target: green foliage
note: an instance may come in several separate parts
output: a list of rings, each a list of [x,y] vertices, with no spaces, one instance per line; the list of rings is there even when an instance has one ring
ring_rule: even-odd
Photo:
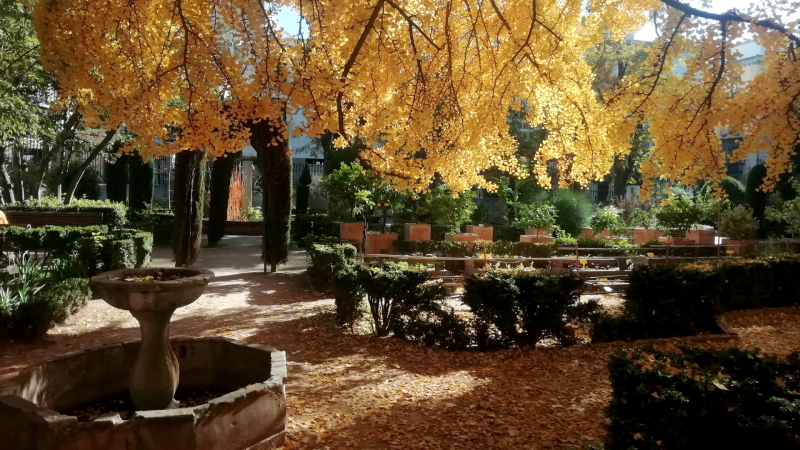
[[[721,186],[729,201],[734,204],[743,204],[746,200],[746,190],[745,185],[735,178],[727,177],[721,181]]]
[[[148,158],[147,162],[142,157],[138,152],[130,157],[129,163],[130,179],[130,208],[134,210],[139,210],[147,208],[147,205],[153,204],[154,178],[154,173],[155,167],[153,158]]]
[[[308,235],[326,236],[339,237],[339,232],[340,222],[336,222],[329,219],[327,214],[298,214],[294,216],[294,220],[291,227],[292,231],[292,240],[302,244]]]
[[[613,206],[608,206],[598,210],[591,220],[590,225],[594,232],[597,234],[604,230],[608,230],[612,232],[612,234],[617,235],[625,228],[619,218],[619,210]]]
[[[435,241],[395,241],[397,251],[401,254],[414,255],[432,255],[452,257],[478,257],[484,254],[499,257],[551,257],[556,249],[552,244],[544,243],[534,243],[514,241],[479,241],[473,242],[451,241]]]
[[[769,220],[777,222],[782,222],[786,224],[786,231],[795,236],[800,236],[800,181],[794,178],[791,182],[791,186],[795,190],[797,197],[791,200],[784,201],[779,195],[773,195],[773,205],[766,208],[766,216]]]
[[[559,189],[551,194],[547,201],[553,205],[556,209],[557,213],[556,225],[570,235],[575,236],[580,236],[580,228],[586,225],[594,211],[594,208],[592,204],[583,193],[573,191],[569,189]]]
[[[215,247],[226,233],[226,226],[230,193],[231,178],[234,166],[240,154],[231,154],[216,158],[213,162],[211,174],[210,185],[209,213],[207,225],[207,238],[209,247]]]
[[[759,220],[759,222],[763,221],[768,198],[768,194],[760,190],[767,173],[767,169],[764,162],[753,167],[748,174],[746,182],[746,201],[753,211],[754,216]]]
[[[800,440],[800,402],[795,394],[800,387],[800,357],[795,353],[785,360],[753,350],[734,348],[718,351],[683,347],[670,352],[662,352],[651,347],[642,349],[622,349],[614,353],[608,365],[612,386],[612,400],[606,413],[611,420],[605,448],[609,450],[648,449],[682,449],[691,450],[747,448],[782,449],[796,449]]]
[[[686,196],[680,195],[673,195],[667,199],[665,203],[655,208],[655,214],[659,224],[665,231],[665,236],[676,237],[683,237],[687,231],[700,221],[702,213],[698,207],[691,199]]]
[[[0,284],[0,334],[23,338],[34,338],[45,334],[54,324],[62,322],[70,315],[86,304],[89,295],[88,280],[60,277],[66,273],[57,269],[61,262],[54,260],[47,266],[44,259],[38,259],[27,253],[22,253],[13,261],[18,271],[3,274]]]
[[[153,237],[153,241],[155,245],[171,245],[174,228],[174,215],[171,210],[152,204],[143,210],[135,211],[130,211],[130,221],[133,228],[152,233]]]
[[[702,332],[719,331],[713,316],[726,311],[800,305],[800,280],[796,275],[800,269],[800,258],[793,256],[782,256],[748,260],[728,260],[723,262],[695,264],[679,266],[667,265],[656,266],[646,265],[636,266],[631,273],[622,317],[603,317],[593,329],[593,339],[606,341],[624,339],[637,339],[695,335]]]
[[[475,196],[474,191],[466,191],[454,196],[447,186],[439,185],[432,189],[427,199],[427,208],[432,217],[433,223],[446,227],[449,233],[459,233],[461,225],[469,222],[473,212],[476,208],[475,204],[472,200]]]
[[[392,263],[371,266],[359,265],[354,268],[356,282],[366,295],[375,331],[378,336],[385,336],[392,332],[398,337],[405,338],[405,331],[407,323],[417,320],[421,314],[435,309],[436,303],[444,299],[447,290],[437,284],[428,284],[430,277],[430,270],[422,266],[416,266],[405,263]]]
[[[381,185],[382,179],[372,174],[357,162],[353,162],[349,164],[343,164],[328,176],[321,179],[319,184],[322,194],[329,199],[329,214],[344,221],[351,222],[358,216],[365,216],[376,202],[371,198],[372,191]]]
[[[354,265],[346,265],[343,269],[333,273],[333,280],[332,280],[337,320],[339,324],[347,327],[352,328],[357,321],[363,317],[364,313],[363,307],[365,294],[362,286],[359,281],[358,271]]]
[[[77,173],[80,165],[84,161],[72,160],[66,163],[67,167],[63,168],[59,165],[45,175],[44,183],[51,195],[56,196],[58,185],[57,181],[60,176],[61,182],[62,193],[65,193],[67,187]],[[75,198],[95,200],[99,200],[101,195],[100,184],[100,178],[97,172],[94,168],[89,167],[83,173],[79,181],[74,194]],[[62,178],[61,170],[65,171]]]
[[[306,164],[299,179],[299,184],[297,188],[296,203],[296,209],[298,214],[305,214],[307,213],[310,194],[310,186],[312,182],[312,178],[310,172],[310,167]]]
[[[598,306],[595,302],[580,304],[579,299],[583,289],[583,281],[576,274],[570,273],[552,275],[544,271],[513,269],[493,269],[480,272],[466,277],[464,301],[479,319],[497,328],[502,343],[507,345],[513,343],[520,346],[528,345],[533,346],[545,338],[552,338],[563,344],[570,344],[575,342],[574,330],[570,325],[588,321]]]
[[[738,240],[755,239],[757,235],[759,224],[752,214],[752,210],[748,207],[743,205],[739,205],[729,209],[723,210],[720,215],[720,220],[718,226],[720,233],[729,238]]]
[[[306,246],[310,265],[306,271],[313,285],[316,289],[328,291],[331,287],[334,279],[334,275],[343,270],[354,265],[356,261],[357,250],[355,246],[345,240],[334,238],[321,238],[310,234],[306,241]]]
[[[655,211],[651,210],[637,209],[631,214],[630,223],[629,222],[630,227],[635,228],[656,229],[658,222]]]
[[[41,199],[28,198],[23,202],[18,202],[12,205],[6,205],[2,207],[4,211],[39,212],[97,212],[103,214],[102,223],[112,229],[125,226],[127,222],[127,207],[123,204],[107,201],[76,198],[68,205],[64,205],[62,201],[54,197],[45,197]]]
[[[517,211],[518,217],[516,225],[521,228],[527,230],[531,228],[552,228],[556,222],[557,214],[557,210],[553,205],[543,202],[536,202],[531,204],[521,204],[517,205]]]
[[[250,207],[243,209],[242,214],[243,220],[248,221],[263,221],[263,212],[261,207],[255,206],[257,207]]]

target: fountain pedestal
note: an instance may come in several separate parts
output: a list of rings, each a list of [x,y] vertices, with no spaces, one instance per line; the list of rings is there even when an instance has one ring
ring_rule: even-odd
[[[122,270],[103,273],[90,279],[90,288],[113,307],[130,311],[140,325],[142,344],[131,373],[129,391],[131,399],[138,410],[160,410],[178,406],[173,398],[179,382],[179,362],[169,343],[169,324],[174,311],[195,301],[203,292],[210,279],[214,276],[210,270],[178,268],[147,268]],[[126,281],[137,279],[141,280],[153,276],[155,281]]]

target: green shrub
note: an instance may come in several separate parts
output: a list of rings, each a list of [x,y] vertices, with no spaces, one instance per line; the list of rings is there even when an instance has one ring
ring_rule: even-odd
[[[340,222],[332,221],[327,214],[295,214],[291,228],[292,236],[292,240],[302,244],[308,235],[312,234],[318,236],[324,236],[339,237],[339,232]]]
[[[417,321],[423,313],[436,311],[436,303],[445,297],[447,291],[439,284],[427,284],[431,276],[429,269],[404,263],[391,263],[368,266],[363,264],[355,267],[355,280],[366,295],[375,332],[379,336],[385,336],[392,332],[399,338],[406,338],[406,327],[408,323]]]
[[[752,239],[756,239],[759,226],[758,220],[753,217],[752,210],[748,207],[741,204],[730,209],[727,209],[721,212],[718,228],[721,233],[731,239],[741,240]]]
[[[532,204],[517,204],[517,210],[518,218],[515,224],[516,226],[525,230],[533,228],[551,228],[556,224],[557,212],[553,205],[543,202],[537,202]]]
[[[537,270],[503,269],[483,270],[467,277],[465,281],[465,291],[463,300],[480,320],[493,325],[497,328],[504,344],[529,345],[533,346],[545,338],[552,338],[564,344],[574,343],[574,330],[570,325],[588,321],[598,306],[596,302],[578,303],[583,289],[583,280],[572,272],[555,275]]]
[[[573,191],[569,189],[559,189],[546,200],[556,208],[557,214],[556,225],[569,234],[573,236],[580,236],[580,228],[586,225],[594,210],[594,207],[584,193]]]
[[[102,223],[112,229],[125,226],[127,222],[127,208],[124,204],[107,201],[93,200],[78,198],[73,199],[69,205],[64,205],[60,200],[53,197],[46,197],[42,199],[34,199],[30,198],[22,202],[3,206],[3,211],[38,212],[95,212],[103,214]]]
[[[430,194],[427,198],[427,209],[431,213],[434,224],[444,227],[446,232],[453,233],[459,232],[462,225],[468,223],[476,207],[475,203],[471,200],[475,197],[474,191],[466,191],[454,196],[448,187],[440,185],[431,190]]]
[[[619,218],[619,210],[613,206],[608,206],[598,210],[591,220],[590,225],[594,232],[597,234],[604,230],[610,230],[614,235],[618,235],[623,228],[623,225]]]
[[[701,212],[692,200],[686,196],[680,195],[673,195],[668,199],[666,203],[655,208],[655,214],[660,226],[665,230],[665,235],[671,237],[683,237],[687,231],[700,221],[701,217]]]
[[[630,225],[632,228],[636,228],[655,229],[658,225],[658,221],[654,210],[637,209],[631,214]]]
[[[131,226],[140,230],[152,233],[153,237],[153,243],[156,245],[171,245],[174,228],[174,214],[171,210],[153,205],[149,205],[146,209],[135,211],[131,210],[130,217]]]
[[[364,290],[358,279],[358,271],[352,266],[348,266],[343,269],[333,274],[333,288],[337,319],[340,325],[351,327],[363,316]]]
[[[308,257],[311,264],[308,268],[307,272],[314,287],[321,290],[327,290],[331,288],[334,279],[334,275],[340,271],[353,266],[356,262],[357,248],[349,242],[340,239],[328,238],[328,243],[318,243],[311,239],[307,240],[307,247]]]
[[[432,254],[437,256],[460,257],[478,257],[484,254],[500,257],[538,257],[543,258],[552,256],[555,248],[552,244],[544,243],[511,242],[507,241],[478,241],[474,242],[452,241],[430,241],[396,241],[395,246],[399,254],[424,256]]]
[[[797,198],[785,201],[778,195],[773,195],[772,199],[774,204],[766,208],[766,218],[775,222],[781,222],[785,224],[785,228],[788,233],[795,236],[800,236],[800,182],[796,179],[791,179],[791,186],[795,191]]]
[[[800,270],[800,259],[796,255],[747,260],[733,260],[685,265],[636,266],[631,273],[622,316],[615,318],[603,317],[592,331],[593,339],[605,341],[623,339],[637,339],[695,335],[699,333],[718,331],[714,316],[723,312],[737,310],[800,305],[800,280],[796,275]]]
[[[796,353],[785,361],[759,351],[734,348],[720,351],[680,348],[668,353],[647,348],[633,350],[623,349],[615,352],[608,364],[612,386],[612,400],[606,412],[611,421],[605,448],[609,450],[650,449],[674,449],[697,450],[732,448],[751,449],[797,449],[800,444],[800,402],[796,395],[800,385],[800,358]]]
[[[12,336],[23,338],[35,338],[43,335],[56,324],[61,323],[84,306],[88,300],[90,292],[87,279],[79,278],[74,278],[51,284],[47,284],[27,301],[18,303],[16,307],[4,321],[7,325],[5,332]]]

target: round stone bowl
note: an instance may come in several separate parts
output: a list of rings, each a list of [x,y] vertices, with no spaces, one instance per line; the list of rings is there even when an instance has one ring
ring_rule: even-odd
[[[107,272],[95,276],[90,279],[90,288],[110,305],[120,309],[132,311],[148,311],[171,310],[188,305],[201,296],[210,280],[214,277],[214,273],[204,269],[182,268],[142,268],[138,269],[126,269]],[[167,277],[174,276],[182,277],[175,280],[147,282],[124,281],[129,278],[151,276],[160,273]]]
[[[126,342],[82,350],[58,356],[41,363],[26,367],[16,377],[0,386],[0,448],[19,450],[263,450],[279,448],[286,443],[286,400],[285,396],[286,364],[284,352],[258,345],[219,337],[172,339],[171,345],[182,366],[180,377],[181,390],[198,391],[210,388],[221,395],[196,406],[152,411],[136,411],[132,416],[111,412],[80,423],[77,417],[61,413],[79,406],[125,395],[129,387],[129,374],[140,351],[140,341]]]

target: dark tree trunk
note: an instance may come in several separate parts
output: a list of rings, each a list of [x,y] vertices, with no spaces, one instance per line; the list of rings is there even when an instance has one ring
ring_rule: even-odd
[[[231,176],[236,162],[239,159],[240,153],[229,154],[217,159],[213,162],[213,167],[211,173],[210,196],[209,216],[207,233],[208,237],[208,247],[215,247],[226,233],[225,225],[227,220],[228,205],[230,193]]]
[[[191,266],[196,260],[201,248],[204,186],[204,171],[203,162],[204,152],[196,150],[192,151],[182,151],[176,154],[174,201],[175,213],[173,245],[176,267]]]
[[[66,189],[66,195],[65,204],[69,204],[73,198],[79,182],[86,170],[113,138],[116,134],[117,130],[111,130],[106,132],[104,139],[93,148],[89,155],[85,160],[78,168]],[[67,160],[66,164],[67,168],[69,160]],[[62,182],[59,179],[59,184]]]
[[[153,202],[154,180],[154,160],[150,157],[146,162],[139,153],[131,155],[129,164],[130,178],[130,208],[134,210],[140,210],[144,209]]]
[[[291,151],[289,147],[288,134],[285,129],[285,123],[281,122],[277,124],[262,121],[257,123],[251,123],[249,127],[251,132],[251,144],[257,152],[262,172],[263,204],[264,226],[262,257],[264,261],[264,269],[269,264],[272,272],[277,271],[277,265],[285,262],[288,257],[288,247],[290,236],[291,202],[291,180],[292,170]]]
[[[4,147],[0,147],[0,172],[0,189],[2,189],[2,199],[4,204],[12,204],[16,201],[13,187],[13,183],[7,169],[5,158],[6,154],[6,150]]]

